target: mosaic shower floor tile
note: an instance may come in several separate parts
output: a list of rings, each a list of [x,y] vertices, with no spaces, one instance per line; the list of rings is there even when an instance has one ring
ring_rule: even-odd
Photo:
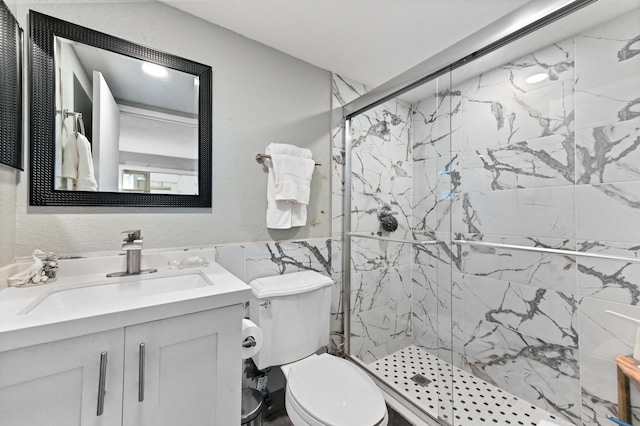
[[[369,368],[371,373],[404,396],[410,401],[434,417],[439,417],[455,426],[496,425],[537,426],[542,419],[560,426],[571,426],[572,424],[500,389],[472,375],[441,360],[415,345],[411,345],[370,364]]]

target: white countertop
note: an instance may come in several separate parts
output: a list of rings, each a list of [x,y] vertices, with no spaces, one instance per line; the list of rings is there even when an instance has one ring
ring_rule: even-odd
[[[154,265],[148,262],[143,264],[143,268],[154,267],[158,269],[156,273],[138,276],[142,279],[196,273],[204,275],[214,285],[131,298],[121,302],[107,302],[91,301],[91,305],[40,313],[36,310],[29,313],[24,313],[30,305],[52,293],[83,286],[89,283],[114,283],[130,281],[132,277],[112,278],[105,278],[106,272],[119,271],[118,265],[122,264],[123,256],[114,256],[115,260],[107,258],[63,260],[60,265],[60,272],[67,268],[67,273],[59,273],[56,282],[37,286],[16,288],[12,287],[0,289],[0,351],[8,350],[127,326],[227,306],[246,303],[250,297],[250,287],[216,263],[211,262],[210,266],[181,269],[172,269],[167,266]],[[75,272],[82,272],[75,275],[68,272],[77,261]]]

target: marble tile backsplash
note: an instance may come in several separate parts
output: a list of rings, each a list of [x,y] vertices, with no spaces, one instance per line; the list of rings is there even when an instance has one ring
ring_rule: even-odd
[[[312,270],[333,278],[334,283],[332,293],[331,314],[331,330],[339,332],[342,330],[342,305],[341,301],[342,289],[342,278],[340,273],[332,270],[332,239],[312,239],[297,241],[258,243],[251,243],[239,245],[226,245],[216,246],[216,261],[222,266],[246,283],[258,278],[308,270]]]

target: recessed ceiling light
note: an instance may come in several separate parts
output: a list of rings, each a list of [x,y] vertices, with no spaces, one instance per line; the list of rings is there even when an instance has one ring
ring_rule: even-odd
[[[142,70],[146,73],[155,77],[165,77],[169,74],[166,68],[159,65],[154,64],[146,62],[145,61],[142,65]]]
[[[538,73],[530,76],[525,79],[526,84],[534,84],[545,80],[549,77],[547,73]]]

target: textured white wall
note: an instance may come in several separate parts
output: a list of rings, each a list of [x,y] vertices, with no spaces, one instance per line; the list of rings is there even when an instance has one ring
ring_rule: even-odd
[[[28,183],[25,175],[17,188],[15,256],[25,256],[35,248],[66,254],[119,250],[120,230],[141,228],[147,248],[177,247],[226,243],[330,237],[330,194],[330,73],[287,55],[159,3],[63,4],[29,4],[19,3],[18,18],[26,29],[28,8],[147,46],[211,65],[213,69],[213,209],[84,208],[80,207],[45,208],[28,206]],[[253,158],[270,142],[291,143],[311,149],[317,162],[323,163],[314,174],[307,227],[283,231],[270,231],[265,227],[266,191],[266,171]],[[3,251],[13,241],[2,238]]]
[[[0,164],[0,266],[10,263],[14,257],[14,244],[16,233],[16,192],[18,180],[26,178],[25,174],[19,171]],[[4,0],[11,11],[16,14],[16,4],[14,0]]]
[[[16,233],[16,191],[18,175],[20,172],[4,165],[0,165],[0,266],[4,265],[11,262],[14,256],[14,244]]]

